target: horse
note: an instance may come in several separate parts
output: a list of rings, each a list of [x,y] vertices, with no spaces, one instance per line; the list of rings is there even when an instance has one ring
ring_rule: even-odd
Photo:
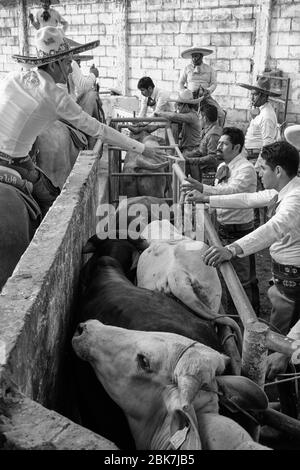
[[[0,182],[0,237],[1,241],[0,246],[0,292],[6,281],[11,275],[17,263],[29,244],[40,222],[40,218],[33,216],[33,211],[31,217],[25,202],[19,191],[13,186]]]
[[[39,135],[35,143],[31,153],[35,158],[36,163],[47,175],[56,187],[62,188],[76,160],[80,150],[93,148],[96,142],[95,138],[87,136],[87,144],[80,147],[76,146],[70,134],[69,128],[65,122],[57,120]],[[99,121],[105,123],[105,117],[102,108],[102,103],[97,92],[93,90],[84,93],[78,97],[77,102],[82,108],[86,112]]]

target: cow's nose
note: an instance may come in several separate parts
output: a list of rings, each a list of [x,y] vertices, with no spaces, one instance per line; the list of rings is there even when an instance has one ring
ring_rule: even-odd
[[[84,332],[86,328],[86,324],[84,323],[80,323],[77,327],[76,331],[75,332],[75,336],[79,336]]]

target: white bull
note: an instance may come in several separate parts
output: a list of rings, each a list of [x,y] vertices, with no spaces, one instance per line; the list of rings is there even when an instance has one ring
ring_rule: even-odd
[[[255,443],[247,432],[239,425],[230,419],[218,414],[218,385],[216,377],[224,371],[226,360],[225,356],[204,345],[174,333],[134,331],[106,325],[96,320],[90,320],[80,325],[72,341],[74,349],[77,355],[91,364],[98,378],[110,396],[123,410],[126,415],[137,449],[167,450],[172,449],[189,450],[206,449],[210,450],[225,449],[231,450],[248,449],[266,449]]]
[[[168,295],[172,294],[205,319],[211,319],[217,316],[220,306],[222,292],[221,285],[216,269],[206,265],[203,260],[203,255],[208,248],[205,243],[193,240],[180,234],[173,225],[166,220],[157,220],[150,223],[141,233],[141,237],[147,240],[150,245],[140,256],[137,267],[137,285],[151,290],[162,292]]]

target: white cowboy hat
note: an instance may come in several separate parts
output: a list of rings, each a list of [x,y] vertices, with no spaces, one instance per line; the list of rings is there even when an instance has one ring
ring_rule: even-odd
[[[172,98],[172,96],[170,96],[169,102],[174,102],[186,104],[197,104],[203,100],[203,97],[202,97],[195,99],[193,98],[193,94],[191,90],[186,89],[181,91],[180,91],[175,98]]]
[[[44,65],[80,53],[94,48],[98,46],[100,42],[99,40],[87,43],[86,45],[70,46],[70,45],[62,30],[51,26],[47,26],[37,30],[35,40],[36,44],[37,56],[31,56],[13,55],[12,58],[20,63],[36,66]]]
[[[181,55],[182,58],[191,58],[192,54],[201,54],[204,56],[208,55],[214,52],[213,51],[213,50],[200,47],[194,47],[187,49],[182,52]]]
[[[255,90],[261,93],[266,94],[272,97],[279,96],[281,95],[281,92],[273,90],[271,90],[271,86],[270,79],[269,77],[259,77],[255,85],[252,85],[241,83],[236,84],[247,89],[251,90]]]
[[[300,151],[300,125],[293,125],[288,127],[287,127],[284,132],[284,136],[287,142],[294,146],[295,147]]]

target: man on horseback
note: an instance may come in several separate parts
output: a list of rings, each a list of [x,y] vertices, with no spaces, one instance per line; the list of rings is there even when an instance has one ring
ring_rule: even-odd
[[[66,81],[71,69],[72,54],[89,50],[99,45],[99,41],[94,41],[79,47],[70,47],[62,32],[56,27],[47,27],[37,30],[36,35],[37,57],[32,57],[17,55],[12,57],[20,63],[26,64],[32,67],[37,66],[38,70],[29,70],[11,73],[1,82],[0,89],[0,164],[17,170],[23,178],[33,183],[33,196],[39,204],[44,215],[57,197],[59,190],[55,188],[47,176],[33,163],[28,154],[37,136],[53,122],[61,118],[66,120],[87,134],[96,138],[100,138],[105,142],[119,146],[125,150],[133,151],[150,157],[159,155],[157,149],[149,148],[142,144],[101,123],[87,114],[72,98],[55,84]]]

